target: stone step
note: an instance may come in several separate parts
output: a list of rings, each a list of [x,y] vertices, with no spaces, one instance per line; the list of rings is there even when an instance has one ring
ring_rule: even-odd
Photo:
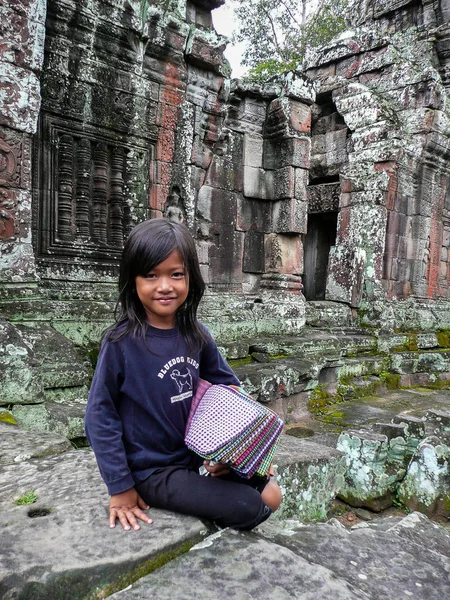
[[[272,356],[295,356],[306,357],[341,356],[346,356],[374,352],[377,348],[377,341],[376,337],[356,328],[331,328],[325,329],[306,328],[298,335],[273,338],[262,335],[256,342],[251,344],[249,348],[250,355],[255,352],[263,353]]]
[[[353,322],[352,309],[347,305],[342,303],[329,301],[307,301],[305,307],[306,326],[323,328],[328,326],[335,327],[346,327],[351,326]]]
[[[379,356],[398,355],[404,355],[405,359],[416,356],[409,353],[419,352],[420,361],[434,360],[438,362],[441,354],[441,364],[448,368],[447,362],[450,345],[450,340],[449,336],[437,333],[393,334],[372,334],[365,328],[339,326],[317,327],[306,326],[298,334],[279,336],[259,335],[257,339],[242,337],[238,340],[221,344],[224,355],[230,360],[247,358],[253,354],[267,355],[268,357],[287,356],[297,356],[301,357],[310,356],[315,358],[324,356],[331,357],[375,355]]]

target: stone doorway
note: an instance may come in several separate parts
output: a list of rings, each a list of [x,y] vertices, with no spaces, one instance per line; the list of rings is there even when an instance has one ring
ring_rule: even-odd
[[[328,264],[330,248],[335,245],[337,226],[338,211],[313,214],[309,214],[308,219],[307,233],[304,242],[304,272],[303,276],[304,294],[306,300],[324,300],[325,298]]]

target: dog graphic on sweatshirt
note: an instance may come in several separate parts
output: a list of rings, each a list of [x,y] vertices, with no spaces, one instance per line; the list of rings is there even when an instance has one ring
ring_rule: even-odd
[[[192,390],[192,376],[189,370],[184,374],[181,374],[178,369],[174,369],[170,375],[171,379],[173,379],[177,385],[179,394],[182,394],[183,390],[188,391]]]

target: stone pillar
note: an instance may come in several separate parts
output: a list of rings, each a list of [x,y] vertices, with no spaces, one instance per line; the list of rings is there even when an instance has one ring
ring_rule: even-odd
[[[31,237],[31,146],[32,136],[36,131],[41,98],[39,77],[43,63],[45,31],[46,0],[17,0],[0,4],[0,21],[7,24],[8,37],[2,41],[0,57],[0,237],[0,295],[6,290],[5,284],[29,282],[35,279],[35,263]]]

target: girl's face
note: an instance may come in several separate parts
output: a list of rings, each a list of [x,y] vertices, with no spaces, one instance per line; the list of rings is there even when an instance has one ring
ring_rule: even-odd
[[[181,256],[178,250],[173,250],[164,261],[160,263],[145,276],[135,276],[136,292],[145,309],[148,323],[153,326],[162,329],[169,329],[175,327],[176,313],[188,296],[189,288],[188,274],[186,270]]]

